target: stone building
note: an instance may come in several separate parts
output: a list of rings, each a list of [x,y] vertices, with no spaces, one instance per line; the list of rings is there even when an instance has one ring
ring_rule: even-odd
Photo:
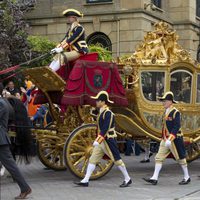
[[[186,49],[190,51],[193,58],[196,58],[199,46],[200,14],[200,0],[37,0],[37,5],[27,16],[29,22],[31,27],[31,34],[35,35],[48,36],[48,38],[54,41],[58,41],[62,39],[68,28],[66,23],[66,19],[62,15],[62,11],[68,8],[74,8],[84,12],[84,17],[80,22],[85,26],[87,38],[89,43],[94,43],[98,42],[105,46],[112,51],[114,57],[133,53],[137,44],[142,40],[145,33],[153,29],[153,24],[161,20],[168,22],[176,30],[180,37],[179,43]]]

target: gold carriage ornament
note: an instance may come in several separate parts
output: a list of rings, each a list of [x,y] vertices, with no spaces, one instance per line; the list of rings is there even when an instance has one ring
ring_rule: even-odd
[[[172,64],[178,62],[182,62],[182,61],[191,63],[197,65],[199,68],[199,64],[196,61],[191,58],[190,53],[181,47],[178,43],[179,36],[177,35],[176,31],[171,28],[170,25],[165,22],[160,21],[162,22],[155,23],[154,27],[155,29],[154,31],[148,32],[147,33],[144,37],[144,41],[142,41],[137,47],[136,45],[136,50],[133,54],[133,55],[127,58],[120,60],[120,64],[136,64],[149,65],[154,64],[161,65]]]
[[[180,111],[182,115],[182,129],[187,152],[187,160],[190,161],[197,159],[200,154],[200,66],[195,60],[191,58],[190,54],[178,44],[178,34],[166,22],[159,22],[154,25],[155,30],[147,33],[144,38],[144,41],[139,44],[132,56],[121,60],[118,64],[119,70],[125,78],[126,96],[128,100],[128,107],[113,107],[112,110],[115,114],[116,118],[117,132],[122,133],[121,136],[126,135],[141,144],[144,145],[152,140],[160,142],[161,138],[162,116],[164,111],[161,102],[158,101],[158,97],[163,95],[167,91],[173,91],[175,100],[179,102],[176,106]],[[46,95],[50,105],[50,110],[55,121],[51,126],[55,130],[46,130],[36,131],[38,142],[38,151],[40,159],[47,167],[58,170],[68,168],[72,173],[80,178],[84,176],[89,158],[93,149],[92,144],[96,137],[97,127],[95,123],[88,123],[89,114],[90,110],[88,106],[68,106],[63,120],[59,118],[59,114],[55,108],[50,95],[49,91],[53,90],[62,92],[65,84],[62,79],[47,67],[33,69],[28,69],[24,71]],[[113,164],[111,160],[103,158],[97,165],[96,171],[92,175],[91,179],[96,179],[102,177],[112,168]],[[42,76],[47,73],[47,76]]]

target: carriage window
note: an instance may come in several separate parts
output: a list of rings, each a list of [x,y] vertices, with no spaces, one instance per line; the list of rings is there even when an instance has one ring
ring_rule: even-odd
[[[163,72],[143,72],[141,73],[142,89],[143,93],[145,98],[148,100],[153,101],[157,101],[157,97],[163,96],[164,91],[164,87],[165,73]]]
[[[177,72],[176,72],[171,75],[171,79],[170,90],[174,93],[174,97],[176,101],[178,101],[186,103],[190,103],[191,101],[191,91],[192,75],[187,72],[179,71]]]
[[[197,81],[197,93],[196,102],[199,103],[200,103],[200,74],[198,74]]]

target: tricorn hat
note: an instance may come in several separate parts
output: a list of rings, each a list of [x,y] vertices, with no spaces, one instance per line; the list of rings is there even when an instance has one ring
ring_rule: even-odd
[[[168,92],[166,92],[162,97],[158,97],[159,100],[162,101],[168,100],[173,102],[174,103],[178,103],[178,102],[174,100],[174,94],[170,91]]]
[[[98,101],[103,101],[111,103],[115,103],[109,99],[109,95],[106,91],[102,91],[100,92],[95,96],[91,96],[92,99],[96,99]]]
[[[66,17],[72,16],[79,17],[83,17],[83,13],[79,12],[78,10],[72,9],[68,9],[64,11],[63,10],[63,15]]]

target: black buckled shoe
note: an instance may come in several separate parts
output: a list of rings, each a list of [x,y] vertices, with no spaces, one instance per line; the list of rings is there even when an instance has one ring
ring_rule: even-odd
[[[153,185],[157,185],[158,181],[153,179],[147,178],[143,178],[143,180],[147,182],[152,184]]]
[[[127,184],[125,180],[119,187],[123,188],[126,187],[127,187],[132,184],[132,180],[131,179],[127,182]]]
[[[84,183],[80,182],[74,182],[74,184],[80,186],[84,187],[88,187],[89,186],[89,182]]]
[[[141,159],[140,163],[149,163],[150,161],[150,159],[144,160],[146,159],[142,160]]]
[[[191,179],[189,177],[187,180],[183,179],[180,183],[179,181],[179,185],[186,185],[190,183],[191,181]]]

